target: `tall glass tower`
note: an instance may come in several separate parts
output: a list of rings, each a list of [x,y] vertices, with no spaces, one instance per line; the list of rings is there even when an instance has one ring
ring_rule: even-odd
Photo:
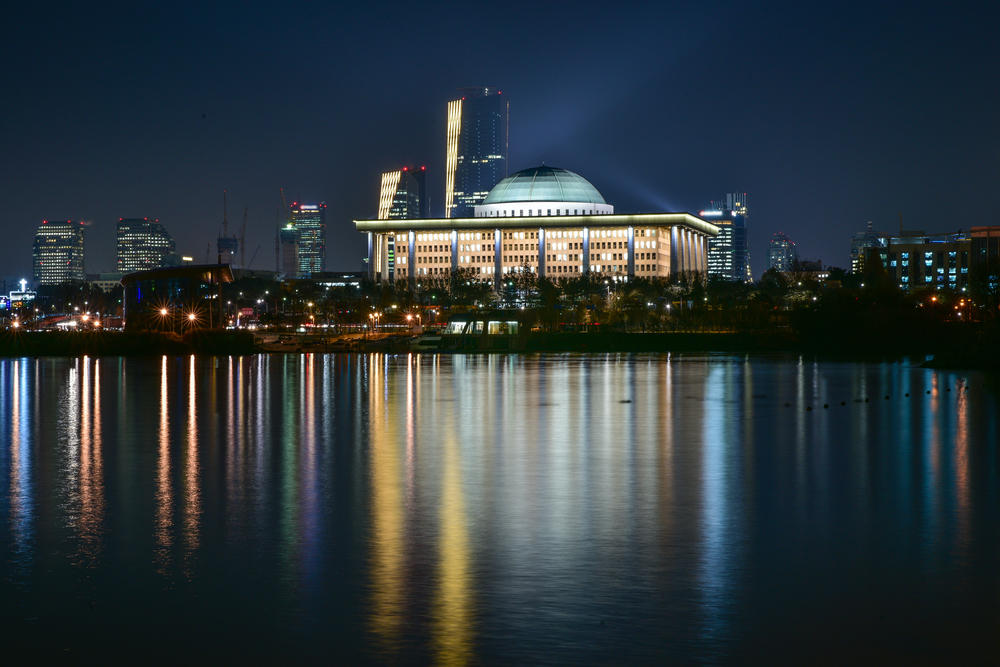
[[[487,87],[461,88],[462,98],[449,103],[446,151],[445,218],[474,217],[474,206],[481,204],[492,188],[507,176],[508,124],[509,104],[499,91]]]
[[[60,283],[72,280],[82,281],[85,277],[84,262],[84,227],[82,222],[62,221],[44,221],[37,231],[33,247],[34,282],[39,285]]]
[[[712,208],[700,212],[701,217],[721,228],[718,236],[710,239],[707,260],[709,275],[718,275],[737,282],[748,282],[753,280],[750,266],[747,233],[747,210],[745,193],[727,194],[725,201],[712,202]]]
[[[175,251],[175,243],[164,227],[157,221],[151,221],[146,218],[139,219],[120,219],[117,228],[117,271],[124,274],[144,270],[165,267],[167,258]]]
[[[298,277],[307,278],[315,274],[325,271],[326,244],[325,221],[325,202],[317,205],[307,205],[296,202],[291,207],[291,221],[293,228],[299,233],[298,248]],[[289,267],[285,267],[286,275]]]

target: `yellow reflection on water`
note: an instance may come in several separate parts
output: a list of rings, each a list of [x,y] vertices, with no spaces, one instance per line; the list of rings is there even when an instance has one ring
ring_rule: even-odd
[[[189,376],[187,426],[187,432],[184,473],[185,493],[184,522],[183,520],[186,552],[186,558],[190,560],[200,544],[201,492],[199,482],[199,465],[197,415],[197,393],[195,355],[190,356]]]
[[[968,394],[965,390],[965,381],[958,386],[956,428],[954,451],[955,489],[957,518],[958,522],[956,539],[963,551],[969,546],[970,538],[970,517],[971,507],[969,481],[969,407]]]
[[[172,532],[173,503],[170,473],[170,440],[167,356],[163,355],[161,363],[160,402],[158,437],[158,449],[156,491],[155,497],[156,503],[154,534],[157,550],[156,560],[160,572],[164,573],[170,562],[170,552],[173,545]]]
[[[440,525],[438,583],[435,607],[434,640],[438,663],[445,665],[459,665],[468,663],[471,657],[472,629],[469,538],[467,528],[461,462],[461,452],[456,442],[454,430],[447,430],[444,440],[444,469],[440,510]]]
[[[105,507],[103,488],[103,473],[101,449],[100,369],[98,361],[94,360],[94,369],[92,378],[90,370],[91,359],[83,357],[83,367],[82,390],[80,397],[80,438],[79,487],[80,509],[78,525],[81,553],[92,558],[99,554],[101,547],[101,537]]]
[[[393,651],[404,614],[403,565],[404,560],[403,503],[397,433],[386,426],[390,423],[385,397],[385,378],[379,363],[382,355],[370,355],[368,359],[370,376],[368,393],[371,422],[372,529],[373,539],[372,562],[373,599],[371,625],[373,632],[380,637],[385,648]]]

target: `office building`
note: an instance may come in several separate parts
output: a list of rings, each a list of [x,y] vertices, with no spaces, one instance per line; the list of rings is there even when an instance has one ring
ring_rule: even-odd
[[[84,263],[84,227],[82,222],[62,221],[43,221],[37,232],[33,246],[33,272],[36,285],[57,284],[72,280],[83,281],[85,276]]]
[[[766,269],[769,270],[773,268],[780,272],[787,272],[791,270],[797,258],[797,254],[795,244],[791,241],[787,235],[782,232],[776,232],[769,243],[767,263]]]
[[[889,278],[904,291],[921,288],[944,290],[965,291],[968,286],[969,271],[972,264],[972,239],[969,233],[927,235],[920,231],[911,231],[895,237],[888,237],[885,247],[870,247],[867,252],[867,262],[876,256],[882,263]]]
[[[462,98],[449,103],[447,123],[445,197],[445,218],[473,217],[476,206],[482,203],[488,194],[507,174],[508,124],[508,101],[500,92],[488,87],[460,88]]]
[[[598,274],[610,280],[628,280],[635,277],[664,277],[674,274],[706,270],[708,240],[720,233],[717,226],[689,213],[661,213],[618,215],[593,185],[579,175],[563,169],[543,166],[520,171],[502,180],[475,209],[472,218],[354,220],[357,230],[368,234],[369,276],[376,281],[395,279],[446,278],[459,271],[469,278],[497,285],[498,277],[527,270],[552,279],[579,277],[587,273]]]
[[[426,169],[422,167],[418,169],[404,168],[400,170],[384,173],[382,177],[378,214],[378,219],[394,219],[423,218],[427,217],[427,207],[425,181]]]
[[[733,281],[742,282],[752,281],[752,273],[750,269],[747,232],[747,218],[746,193],[727,194],[725,201],[713,202],[710,208],[700,212],[701,217],[719,227],[719,234],[709,241],[707,271],[709,275],[716,275]]]
[[[137,219],[119,219],[117,230],[117,272],[123,274],[168,266],[168,257],[175,252],[175,243],[162,224],[157,221],[146,218]]]
[[[319,273],[325,271],[326,248],[325,203],[321,203],[317,205],[307,205],[296,202],[291,207],[291,224],[298,233],[298,277],[308,278],[314,273]],[[284,272],[288,275],[288,267],[286,263]]]

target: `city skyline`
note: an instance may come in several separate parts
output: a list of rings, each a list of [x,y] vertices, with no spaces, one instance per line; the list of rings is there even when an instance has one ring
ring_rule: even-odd
[[[848,239],[872,220],[876,229],[919,229],[938,234],[972,226],[965,219],[981,216],[974,202],[1000,180],[1000,131],[991,117],[1000,93],[980,82],[996,79],[1000,55],[985,12],[978,7],[907,13],[892,4],[869,9],[808,7],[786,4],[753,9],[722,3],[691,8],[589,9],[565,18],[565,30],[543,35],[548,48],[559,54],[559,67],[541,67],[535,52],[502,49],[512,34],[542,38],[540,28],[523,29],[517,11],[431,9],[404,21],[359,8],[348,11],[351,34],[329,31],[299,50],[279,49],[268,35],[293,34],[303,22],[334,25],[330,9],[245,15],[207,7],[194,18],[178,7],[158,12],[138,7],[108,15],[71,8],[54,13],[44,28],[17,8],[9,18],[5,55],[14,66],[2,85],[9,98],[23,101],[7,110],[11,172],[2,184],[11,203],[3,224],[11,248],[0,274],[30,276],[32,236],[43,219],[81,220],[87,224],[87,272],[113,271],[117,219],[147,215],[169,227],[181,253],[201,257],[218,235],[223,211],[218,192],[227,189],[231,208],[248,208],[247,255],[262,245],[255,267],[268,268],[280,187],[308,201],[328,201],[328,269],[356,270],[366,251],[350,220],[375,215],[380,174],[407,164],[427,165],[431,216],[444,216],[446,106],[459,87],[491,82],[516,101],[510,120],[509,173],[544,162],[585,174],[619,211],[698,211],[715,193],[739,190],[754,194],[749,257],[758,275],[763,269],[768,240],[776,230],[792,234],[802,255],[848,268]],[[418,77],[402,77],[389,88],[376,73],[403,53]],[[743,81],[736,105],[724,105],[705,91],[724,79]],[[455,59],[452,37],[474,26],[482,37]],[[389,38],[383,53],[360,47],[375,30]],[[606,36],[592,44],[575,37],[592,25],[602,25]],[[708,39],[704,25],[718,26]]]

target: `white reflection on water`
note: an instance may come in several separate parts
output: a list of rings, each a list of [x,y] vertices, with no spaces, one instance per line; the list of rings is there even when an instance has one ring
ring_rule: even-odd
[[[33,383],[29,380],[28,371],[33,368],[37,371],[37,365],[21,360],[0,360],[0,393],[0,412],[9,417],[0,426],[0,433],[6,432],[9,437],[6,461],[9,478],[9,494],[7,524],[12,544],[11,555],[16,581],[23,582],[23,578],[28,574],[34,551],[35,491],[32,479],[33,465],[32,457],[33,443],[31,424],[34,416],[30,388]]]

